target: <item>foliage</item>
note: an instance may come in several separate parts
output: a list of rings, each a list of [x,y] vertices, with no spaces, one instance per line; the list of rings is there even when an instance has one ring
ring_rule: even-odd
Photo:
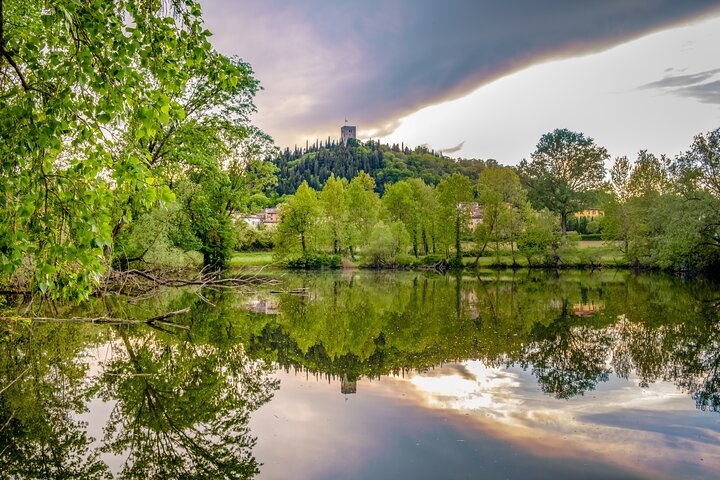
[[[567,233],[567,216],[587,205],[589,194],[601,186],[605,173],[604,162],[608,157],[607,149],[595,145],[593,139],[566,129],[557,129],[552,132],[544,134],[540,139],[530,162],[523,160],[519,167],[523,179],[528,189],[530,200],[536,208],[547,208],[560,216],[562,233]]]
[[[185,189],[201,195],[195,202],[183,203],[199,221],[193,225],[207,264],[221,267],[225,262],[229,229],[214,207],[227,200],[224,211],[237,207],[229,192],[248,192],[248,188],[233,180],[233,168],[221,163],[237,154],[247,153],[240,144],[257,136],[246,122],[257,85],[247,64],[213,52],[202,24],[199,4],[191,0],[180,2],[154,2],[138,0],[76,2],[69,0],[53,2],[5,0],[0,13],[0,122],[2,177],[0,192],[0,259],[6,280],[25,264],[34,270],[34,287],[55,297],[85,297],[100,280],[119,235],[150,207],[171,203],[175,186],[192,172],[200,179],[218,180],[212,185]],[[231,178],[212,177],[221,170]]]
[[[561,244],[561,232],[558,223],[549,210],[544,210],[531,215],[526,225],[525,231],[520,235],[517,241],[517,247],[519,252],[527,258],[528,265],[533,265],[534,260],[540,259],[543,261],[548,261],[552,264],[557,265],[559,258],[557,254]]]
[[[319,212],[319,205],[316,191],[309,187],[308,183],[303,181],[294,196],[280,207],[280,222],[276,235],[275,242],[278,254],[280,258],[294,252],[300,251],[303,255],[315,249],[310,243],[316,233],[316,229]]]
[[[354,257],[356,250],[365,246],[367,242],[373,227],[378,218],[380,207],[380,200],[378,195],[374,192],[375,184],[374,180],[362,170],[349,183],[346,194],[347,221],[346,230],[346,236],[350,255]]]
[[[349,180],[353,178],[363,171],[372,177],[376,184],[376,191],[382,194],[387,185],[415,178],[420,179],[427,184],[435,186],[444,178],[454,173],[460,173],[469,177],[474,184],[486,163],[481,160],[454,160],[420,146],[413,151],[403,145],[382,145],[375,141],[359,142],[345,146],[329,139],[310,145],[303,149],[296,147],[292,150],[287,149],[279,154],[274,161],[279,170],[278,175],[280,179],[277,189],[278,194],[292,194],[304,180],[313,188],[319,190],[331,175]]]
[[[399,221],[394,222],[389,225],[380,220],[373,228],[369,238],[368,245],[366,252],[367,264],[376,268],[389,267],[393,267],[397,266],[398,260],[398,255],[402,253],[408,241],[408,234],[403,223]]]
[[[347,242],[346,236],[347,232],[346,226],[349,222],[346,195],[348,181],[344,179],[338,179],[332,174],[325,183],[320,194],[319,202],[324,219],[322,226],[323,235],[331,245],[333,254],[337,254],[344,249]]]
[[[307,270],[320,269],[325,267],[330,268],[340,268],[342,265],[341,257],[337,255],[330,255],[322,252],[320,253],[305,253],[299,257],[288,260],[286,264],[289,269],[302,269]]]
[[[449,244],[454,244],[455,248],[455,257],[460,259],[462,255],[461,242],[461,236],[468,227],[469,215],[469,204],[473,199],[472,188],[468,178],[459,174],[453,174],[453,175],[441,181],[437,188],[440,210],[439,222],[442,226],[444,232],[449,233]]]
[[[478,200],[483,209],[483,222],[478,225],[473,233],[475,241],[480,247],[477,253],[475,265],[489,243],[494,243],[496,253],[499,257],[500,242],[508,241],[512,248],[517,237],[523,229],[523,208],[525,203],[526,193],[522,187],[518,175],[509,167],[492,166],[487,168],[481,173],[477,186]]]

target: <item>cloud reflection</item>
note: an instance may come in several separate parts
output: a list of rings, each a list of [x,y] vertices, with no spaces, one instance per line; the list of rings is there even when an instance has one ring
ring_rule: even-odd
[[[456,411],[455,420],[468,427],[492,431],[497,437],[511,442],[533,454],[554,457],[593,458],[635,471],[639,474],[660,478],[682,474],[693,477],[710,478],[720,470],[720,425],[709,426],[705,414],[693,410],[690,399],[671,384],[660,382],[641,389],[637,379],[624,380],[612,379],[590,395],[569,400],[559,400],[541,393],[529,373],[516,368],[491,368],[477,361],[469,361],[402,378],[394,378],[395,382],[407,385],[413,394],[407,396],[432,411]]]

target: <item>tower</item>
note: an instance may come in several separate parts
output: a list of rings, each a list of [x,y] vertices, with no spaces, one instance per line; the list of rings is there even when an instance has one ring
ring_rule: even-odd
[[[348,140],[351,139],[356,139],[356,126],[346,125],[341,127],[341,141],[344,146],[347,146]]]

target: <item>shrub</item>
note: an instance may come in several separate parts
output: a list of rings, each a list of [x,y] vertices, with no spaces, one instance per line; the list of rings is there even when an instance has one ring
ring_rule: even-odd
[[[342,265],[342,258],[338,255],[329,255],[325,253],[306,253],[300,257],[287,261],[287,267],[293,269],[304,269],[308,270],[326,268],[340,268]]]

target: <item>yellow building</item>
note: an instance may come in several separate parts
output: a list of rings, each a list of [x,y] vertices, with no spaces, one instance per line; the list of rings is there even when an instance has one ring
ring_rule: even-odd
[[[604,212],[602,210],[595,208],[588,208],[574,214],[575,218],[582,218],[584,217],[590,219],[594,219],[603,216]]]

